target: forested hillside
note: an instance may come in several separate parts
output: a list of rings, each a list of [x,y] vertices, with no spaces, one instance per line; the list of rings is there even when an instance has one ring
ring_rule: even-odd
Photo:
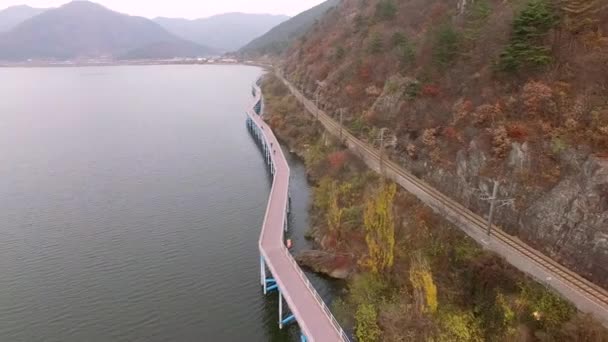
[[[312,98],[318,93],[320,104],[337,118],[339,109],[344,108],[344,122],[352,132],[378,146],[380,129],[386,128],[386,152],[392,158],[445,193],[482,215],[487,214],[489,194],[495,181],[500,181],[499,197],[509,204],[498,209],[497,224],[599,284],[608,286],[608,35],[608,2],[603,0],[458,0],[343,0],[337,8],[331,10],[287,51],[281,66],[288,77]]]
[[[263,35],[255,39],[239,50],[239,54],[251,57],[259,57],[265,55],[277,55],[285,51],[291,42],[305,34],[315,22],[321,19],[327,11],[339,4],[340,0],[328,0],[278,25]]]
[[[346,279],[347,285],[342,295],[333,302],[332,311],[344,328],[353,331],[358,342],[395,341],[479,342],[484,341],[573,341],[608,342],[608,332],[591,316],[577,312],[573,305],[561,298],[550,289],[534,281],[493,253],[484,250],[471,239],[413,196],[368,169],[361,160],[336,139],[332,139],[277,78],[268,75],[262,84],[266,102],[265,119],[284,143],[304,160],[309,178],[313,185],[312,205],[310,209],[310,230],[307,235],[318,249],[299,253],[296,258],[301,265],[336,278]]]

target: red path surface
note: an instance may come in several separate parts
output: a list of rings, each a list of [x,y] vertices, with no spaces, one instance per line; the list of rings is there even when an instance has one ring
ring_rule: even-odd
[[[289,189],[290,169],[281,149],[278,141],[271,130],[255,112],[253,106],[261,99],[261,90],[256,86],[256,94],[253,104],[246,113],[258,127],[268,145],[273,144],[275,152],[271,151],[271,156],[275,169],[275,173],[259,241],[259,249],[283,296],[308,341],[320,342],[341,341],[349,340],[323,301],[284,245],[284,225],[287,219],[287,209],[289,197]]]

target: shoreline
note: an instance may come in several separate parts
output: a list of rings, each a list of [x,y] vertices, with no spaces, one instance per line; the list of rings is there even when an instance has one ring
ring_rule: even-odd
[[[195,62],[187,62],[169,61],[165,62],[161,61],[147,61],[143,62],[128,62],[120,63],[122,62],[102,63],[68,63],[64,64],[54,63],[4,63],[0,62],[0,69],[5,68],[7,69],[12,68],[57,68],[102,67],[127,66],[162,66],[167,65],[171,66],[178,65],[223,65],[246,66],[254,66],[263,68],[268,67],[262,64],[241,62],[234,63],[224,62],[205,63]]]

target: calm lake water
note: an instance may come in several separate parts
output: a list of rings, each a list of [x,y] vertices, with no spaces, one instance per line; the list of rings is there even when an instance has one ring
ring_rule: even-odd
[[[294,341],[298,325],[279,331],[276,294],[264,298],[260,289],[257,244],[270,184],[261,156],[245,127],[244,111],[250,103],[250,85],[262,74],[259,68],[240,66],[143,66],[131,67],[0,69],[0,341]],[[305,248],[304,234],[308,227],[307,208],[310,194],[302,164],[291,159],[293,207],[292,232],[297,248]],[[337,289],[322,279],[312,276],[320,292],[328,300]]]

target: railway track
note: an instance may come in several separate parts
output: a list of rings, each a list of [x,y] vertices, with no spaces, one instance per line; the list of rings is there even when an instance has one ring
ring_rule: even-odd
[[[313,116],[332,134],[341,138],[345,144],[352,144],[376,162],[383,165],[379,166],[406,180],[429,196],[441,203],[443,207],[453,215],[465,220],[481,232],[485,232],[487,221],[459,203],[453,200],[410,173],[396,163],[381,156],[380,152],[357,138],[349,132],[337,122],[322,111],[318,110],[312,102],[307,99],[280,75],[277,75]],[[493,226],[492,234],[494,238],[516,251],[523,256],[543,269],[548,273],[560,278],[569,287],[601,308],[604,313],[604,320],[608,319],[608,291],[586,279],[544,254],[528,245],[516,237],[509,235],[499,227]]]

